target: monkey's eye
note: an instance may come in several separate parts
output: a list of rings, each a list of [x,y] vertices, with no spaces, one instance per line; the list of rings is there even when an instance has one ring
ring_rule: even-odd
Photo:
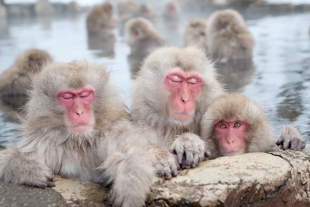
[[[198,80],[197,78],[189,78],[188,81],[188,83],[195,84],[199,81]]]
[[[175,82],[181,82],[182,80],[182,78],[176,75],[171,75],[173,76],[170,76],[172,81]]]
[[[74,98],[74,95],[70,93],[64,93],[62,96],[62,98],[68,100]]]
[[[222,123],[223,124],[221,124],[218,126],[222,129],[224,129],[228,127],[226,125]]]
[[[88,97],[91,93],[90,91],[85,91],[81,93],[80,96],[80,97],[84,98]]]
[[[241,127],[241,123],[238,122],[234,124],[234,127],[237,128]]]

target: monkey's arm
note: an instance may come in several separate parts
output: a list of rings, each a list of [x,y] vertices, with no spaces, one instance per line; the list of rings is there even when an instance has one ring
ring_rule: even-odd
[[[0,151],[0,179],[4,181],[4,182],[8,182],[32,186],[43,188],[48,187],[54,187],[53,178],[53,174],[50,168],[46,166],[44,162],[32,156],[28,156],[16,147],[11,147],[5,150]]]
[[[205,159],[206,151],[206,143],[198,136],[192,133],[185,133],[181,135],[178,135],[174,141],[173,142],[170,148],[170,152],[176,154],[178,163],[181,165],[181,168],[193,168],[197,166],[199,161],[200,162]]]
[[[297,129],[291,125],[287,125],[282,127],[280,138],[277,140],[276,144],[283,148],[284,149],[288,149],[288,148],[299,151],[304,148],[305,148],[306,144],[306,141],[300,135]]]
[[[112,195],[110,200],[113,206],[117,206],[140,207],[144,206],[147,195],[150,191],[150,187],[155,179],[155,170],[152,164],[151,157],[147,150],[148,143],[146,139],[141,139],[140,133],[131,123],[124,121],[125,122],[120,122],[115,125],[110,133],[104,138],[105,140],[98,150],[102,151],[106,148],[107,153],[105,154],[106,158],[98,168],[104,172],[104,176],[109,178],[109,182],[113,182]]]

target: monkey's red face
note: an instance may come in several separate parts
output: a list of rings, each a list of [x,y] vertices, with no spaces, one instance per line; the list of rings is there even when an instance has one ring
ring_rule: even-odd
[[[238,120],[232,119],[230,120],[223,120],[219,122],[215,125],[215,129],[216,137],[218,138],[218,142],[220,150],[223,156],[231,156],[241,154],[243,154],[245,149],[244,136],[246,132],[247,126],[246,122]]]
[[[181,121],[187,121],[191,120],[193,116],[195,111],[196,97],[200,92],[202,87],[202,81],[201,77],[198,73],[192,72],[185,72],[178,70],[172,70],[166,75],[164,83],[166,89],[170,94],[170,107],[171,117],[176,120]]]
[[[84,132],[92,128],[92,115],[90,106],[94,100],[94,91],[92,87],[87,86],[87,87],[76,89],[71,89],[61,90],[57,95],[58,100],[62,106],[66,107],[66,117],[68,122],[68,126],[67,126],[70,131],[77,132]]]

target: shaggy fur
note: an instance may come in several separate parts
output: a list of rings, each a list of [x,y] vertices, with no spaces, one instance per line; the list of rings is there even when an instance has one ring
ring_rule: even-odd
[[[196,19],[191,19],[187,24],[185,30],[184,38],[183,40],[184,46],[193,46],[204,49],[206,52],[207,50],[207,22],[205,19],[199,18],[194,18]]]

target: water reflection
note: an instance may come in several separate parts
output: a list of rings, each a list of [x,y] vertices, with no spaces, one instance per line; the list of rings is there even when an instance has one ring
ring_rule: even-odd
[[[284,124],[291,123],[297,126],[303,136],[310,142],[309,122],[310,112],[310,58],[310,39],[308,34],[310,13],[278,16],[253,17],[250,12],[244,11],[246,23],[254,37],[256,43],[253,55],[253,61],[238,63],[216,63],[220,73],[220,78],[230,91],[242,91],[246,95],[263,105],[276,129]],[[19,18],[8,19],[6,23],[0,24],[0,74],[10,66],[19,53],[31,48],[36,48],[48,51],[56,62],[69,62],[75,59],[86,59],[104,64],[111,73],[111,80],[128,106],[130,102],[130,88],[132,84],[130,73],[130,64],[137,64],[126,58],[130,53],[130,49],[126,43],[122,41],[122,37],[116,27],[110,35],[93,37],[88,36],[85,23],[86,13],[80,13],[73,16],[66,16],[58,15],[48,19],[37,19],[25,13]],[[162,35],[169,45],[183,46],[183,35],[186,22],[190,19],[196,17],[208,18],[212,11],[206,10],[199,12],[200,8],[193,8],[194,13],[184,13],[177,21],[169,22],[159,18],[154,22],[155,26]],[[14,143],[20,135],[17,131],[19,124],[10,119],[10,113],[7,106],[14,110],[19,110],[19,101],[16,105],[7,100],[1,104],[0,119],[0,146]],[[159,3],[152,1],[156,7],[157,15],[160,7]]]

